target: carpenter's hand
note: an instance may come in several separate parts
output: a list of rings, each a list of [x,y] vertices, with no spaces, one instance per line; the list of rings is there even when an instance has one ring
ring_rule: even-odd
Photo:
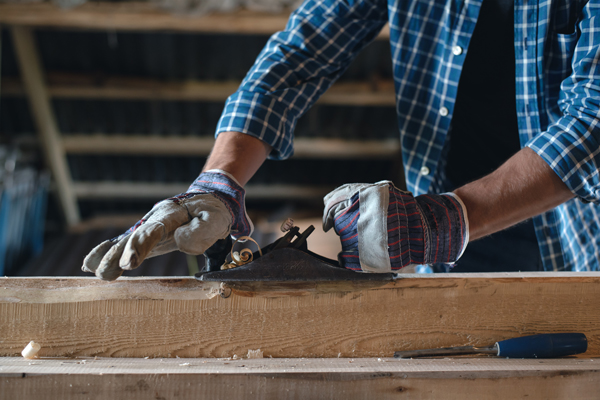
[[[122,235],[102,243],[92,250],[86,257],[82,267],[82,271],[94,273],[103,280],[116,280],[126,270],[137,268],[144,259],[177,250],[194,255],[202,254],[218,240],[230,235],[236,237],[251,235],[253,226],[245,211],[245,191],[229,174],[219,170],[212,170],[203,173],[192,183],[187,192],[157,203],[147,215]]]
[[[342,251],[339,255],[340,263],[347,268],[358,271],[369,272],[389,272],[410,265],[441,263],[452,263],[458,260],[464,251],[469,239],[468,219],[466,209],[459,197],[452,193],[437,195],[423,195],[415,197],[409,192],[399,190],[390,181],[383,181],[375,184],[348,184],[340,187],[327,195],[324,200],[325,208],[323,219],[323,227],[325,231],[333,228],[340,237],[342,244]]]

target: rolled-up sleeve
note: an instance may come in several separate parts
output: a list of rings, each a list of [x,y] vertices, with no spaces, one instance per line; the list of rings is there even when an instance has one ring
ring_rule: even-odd
[[[600,10],[599,1],[590,1],[584,8],[583,18],[578,25],[579,31],[571,35],[565,35],[562,39],[567,46],[572,38],[574,47],[571,75],[562,81],[558,103],[562,115],[542,133],[530,140],[527,145],[543,158],[560,177],[574,194],[584,201],[600,202],[600,179],[598,167],[600,163],[600,19],[598,14]]]
[[[270,159],[284,159],[293,155],[293,133],[297,121],[346,69],[357,53],[375,38],[387,21],[387,6],[385,1],[377,0],[356,1],[320,0],[307,0],[291,15],[285,30],[272,36],[241,84],[237,92],[228,98],[217,126],[216,134],[227,131],[235,131],[255,136],[273,147]]]

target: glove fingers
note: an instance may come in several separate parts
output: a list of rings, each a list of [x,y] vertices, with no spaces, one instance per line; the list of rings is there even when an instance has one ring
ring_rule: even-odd
[[[173,238],[173,233],[171,233],[166,236],[146,255],[145,259],[146,259],[161,255],[178,250],[178,248]]]
[[[123,272],[119,265],[119,261],[129,237],[128,235],[112,246],[104,256],[95,272],[96,276],[104,280],[114,280],[121,276]]]
[[[162,223],[149,221],[135,230],[126,243],[119,261],[119,267],[125,270],[129,270],[137,268],[153,249],[162,240],[165,233],[165,227]]]
[[[196,255],[202,254],[218,240],[227,237],[230,232],[230,220],[226,217],[229,215],[222,213],[201,212],[198,216],[194,218],[187,224],[180,227],[175,230],[174,237],[176,243],[179,250],[187,254]]]
[[[97,246],[85,257],[81,270],[85,272],[95,273],[99,266],[103,258],[110,249],[114,246],[115,242],[110,240],[106,240]]]

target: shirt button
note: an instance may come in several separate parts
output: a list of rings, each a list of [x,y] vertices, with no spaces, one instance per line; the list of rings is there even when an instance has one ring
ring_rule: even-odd
[[[430,170],[427,166],[423,166],[420,170],[420,174],[425,176],[430,174]]]
[[[449,110],[445,107],[441,107],[439,110],[439,114],[442,116],[447,116],[449,114]]]
[[[458,56],[462,54],[463,52],[463,48],[460,46],[454,46],[452,50],[453,54],[456,56]]]

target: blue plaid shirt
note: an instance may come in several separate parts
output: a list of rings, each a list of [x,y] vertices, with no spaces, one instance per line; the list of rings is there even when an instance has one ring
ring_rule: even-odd
[[[389,23],[397,109],[407,186],[416,195],[440,190],[445,162],[443,152],[453,112],[460,72],[478,16],[482,0],[362,0],[307,0],[290,18],[286,30],[273,35],[236,93],[229,98],[216,131],[237,131],[255,136],[273,146],[272,158],[283,159],[293,154],[293,132],[297,120],[344,71],[360,50],[375,38],[385,23]],[[545,270],[600,270],[600,180],[598,165],[600,161],[600,65],[600,0],[554,0],[550,1],[514,0],[514,43],[516,63],[517,118],[521,145],[530,147],[546,161],[575,194],[576,198],[534,219]]]

